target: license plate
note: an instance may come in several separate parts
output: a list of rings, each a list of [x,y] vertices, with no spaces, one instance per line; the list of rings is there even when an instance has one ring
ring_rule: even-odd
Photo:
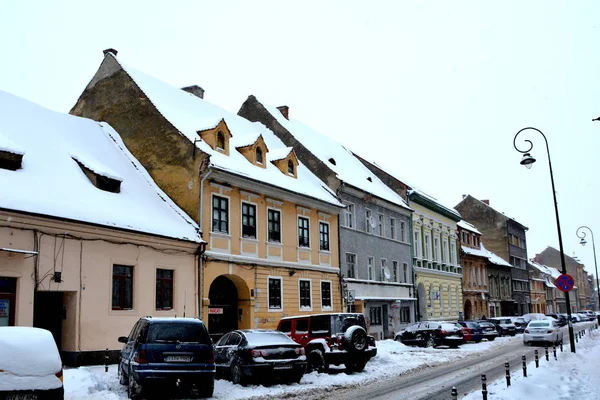
[[[284,370],[291,369],[294,367],[290,364],[277,364],[273,366],[274,371],[275,370]]]
[[[535,336],[531,339],[536,340],[541,340],[544,338],[539,336]]]
[[[166,359],[167,362],[191,362],[191,356],[167,356]]]
[[[13,395],[8,395],[6,398],[6,400],[37,400],[38,398],[37,394],[11,394]]]

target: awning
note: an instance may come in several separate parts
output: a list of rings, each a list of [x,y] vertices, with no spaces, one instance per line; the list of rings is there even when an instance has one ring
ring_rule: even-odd
[[[12,253],[27,254],[36,255],[39,253],[35,251],[17,249],[7,248],[0,248],[0,251],[4,251]]]

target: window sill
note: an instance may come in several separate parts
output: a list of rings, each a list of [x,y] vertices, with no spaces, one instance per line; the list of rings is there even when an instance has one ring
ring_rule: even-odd
[[[312,251],[311,247],[307,246],[297,246],[297,249],[300,250],[305,250]]]
[[[280,313],[283,312],[283,308],[282,307],[280,308],[271,308],[269,307],[267,311],[270,312],[276,313]]]
[[[231,238],[231,235],[229,233],[221,232],[211,231],[210,234],[218,237],[227,238]]]
[[[320,249],[319,252],[322,253],[330,254],[331,253],[330,250],[328,250]]]
[[[242,236],[240,239],[244,241],[252,242],[256,242],[257,244],[258,240],[256,237],[250,237]]]

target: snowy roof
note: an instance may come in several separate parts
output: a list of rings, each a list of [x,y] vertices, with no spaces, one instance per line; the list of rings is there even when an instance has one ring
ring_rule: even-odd
[[[436,207],[444,213],[446,217],[454,219],[460,221],[461,217],[460,213],[456,210],[443,204],[436,198],[415,187],[411,187],[408,191],[409,196],[413,199],[418,199],[419,197]]]
[[[24,151],[21,169],[14,171],[0,169],[0,208],[32,213],[119,228],[196,242],[201,242],[198,226],[158,188],[146,171],[125,147],[118,133],[107,124],[52,111],[13,95],[0,91],[0,129],[4,142],[11,141]],[[120,192],[114,193],[98,189],[85,175],[78,162],[100,175],[121,181]]]
[[[464,220],[462,220],[457,223],[457,224],[460,228],[479,234],[481,234],[474,225],[471,224]]]
[[[530,259],[529,262],[530,265],[538,270],[544,274],[549,275],[553,278],[555,279],[562,274],[556,269],[557,268],[547,266],[536,262],[532,259]]]
[[[289,132],[305,147],[335,173],[340,180],[368,193],[397,205],[410,209],[404,199],[386,185],[355,157],[352,152],[339,143],[307,126],[301,122],[294,119],[286,119],[277,108],[262,103],[266,110]]]
[[[480,242],[480,248],[476,249],[464,246],[461,246],[462,251],[466,254],[487,258],[491,263],[498,265],[512,267],[512,265],[494,253],[486,249],[482,242]]]
[[[293,147],[287,147],[283,148],[276,149],[269,151],[268,158],[271,161],[277,161],[286,158],[293,151]]]
[[[11,140],[6,136],[2,135],[1,130],[0,133],[0,151],[3,151],[19,155],[24,155],[25,151],[13,141]]]
[[[342,206],[333,192],[318,178],[301,163],[297,169],[297,178],[284,174],[274,164],[266,163],[264,168],[251,163],[234,148],[254,143],[261,134],[270,152],[286,147],[276,135],[261,123],[249,121],[235,114],[225,110],[200,98],[121,63],[112,53],[107,53],[106,57],[113,57],[144,93],[162,115],[177,129],[193,143],[200,138],[197,132],[215,128],[223,119],[231,133],[231,150],[229,156],[213,149],[206,142],[201,141],[196,144],[199,149],[210,155],[211,165],[219,169],[243,176],[296,193],[307,196],[338,206]]]

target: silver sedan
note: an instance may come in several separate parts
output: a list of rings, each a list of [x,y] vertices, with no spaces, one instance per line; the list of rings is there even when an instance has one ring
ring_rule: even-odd
[[[563,332],[557,324],[555,320],[551,319],[544,320],[532,320],[527,326],[523,334],[523,344],[528,345],[535,342],[557,344],[562,343],[563,339]]]

